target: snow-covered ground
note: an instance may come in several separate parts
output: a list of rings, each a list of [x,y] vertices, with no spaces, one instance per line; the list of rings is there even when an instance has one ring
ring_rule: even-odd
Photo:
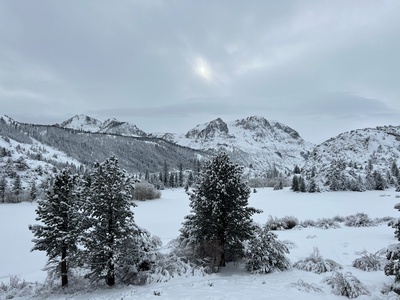
[[[51,299],[153,299],[159,294],[161,299],[346,299],[333,294],[331,288],[322,281],[329,273],[319,275],[309,272],[293,270],[265,275],[253,275],[247,272],[239,265],[230,265],[219,273],[208,276],[175,278],[165,283],[156,283],[143,286],[121,286],[110,289],[105,287],[89,293],[78,293],[53,295]],[[290,250],[289,258],[293,263],[310,255],[314,247],[318,247],[322,256],[334,260],[344,266],[343,273],[349,271],[358,278],[368,289],[371,294],[357,299],[396,299],[395,294],[383,295],[380,290],[386,285],[391,284],[393,279],[384,275],[383,271],[365,272],[351,267],[353,260],[359,257],[356,253],[364,250],[375,252],[396,242],[393,229],[385,224],[379,226],[359,228],[347,227],[342,224],[340,229],[320,229],[316,228],[296,229],[276,232],[281,240],[291,241],[294,245]],[[366,212],[371,218],[390,216],[399,217],[399,212],[392,207],[400,201],[393,190],[358,193],[354,192],[336,192],[313,194],[302,194],[294,193],[286,189],[282,191],[274,191],[270,189],[258,189],[256,193],[252,193],[249,202],[251,206],[262,209],[264,213],[254,216],[255,221],[265,223],[270,215],[275,217],[294,216],[300,220],[311,219],[316,220],[323,217],[346,216],[360,212]],[[0,204],[0,281],[7,282],[10,275],[16,275],[30,282],[44,282],[46,273],[41,270],[47,261],[43,252],[30,252],[32,235],[27,225],[35,223],[35,213],[36,203]],[[134,208],[136,221],[138,225],[161,237],[166,251],[167,243],[178,236],[184,216],[189,213],[188,197],[182,189],[163,191],[161,199],[137,203],[138,207]],[[301,280],[320,288],[322,292],[307,292],[299,290],[291,285]],[[0,298],[5,297],[0,292]]]

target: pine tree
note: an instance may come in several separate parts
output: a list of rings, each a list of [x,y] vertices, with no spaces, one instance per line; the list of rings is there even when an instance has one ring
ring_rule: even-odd
[[[301,172],[301,170],[298,165],[295,165],[293,172],[295,174],[300,174]]]
[[[395,282],[393,286],[393,290],[400,295],[400,290],[399,286],[400,282],[400,245],[398,242],[397,244],[393,244],[388,247],[386,254],[388,262],[384,268],[385,275],[388,276],[395,275]],[[390,221],[388,225],[395,229],[395,235],[396,239],[400,241],[400,218],[396,219],[397,220]],[[393,207],[400,211],[400,202]]]
[[[189,195],[190,199],[191,214],[185,217],[185,221],[183,224],[181,239],[196,251],[198,258],[210,258],[212,264],[218,267],[226,265],[226,262],[233,261],[244,255],[244,250],[242,242],[249,239],[252,235],[254,228],[252,221],[252,215],[261,211],[248,207],[248,199],[250,195],[250,189],[242,180],[242,168],[237,165],[232,163],[226,153],[220,153],[212,161],[205,164],[204,168],[204,172],[200,177],[199,183]]]
[[[94,281],[105,279],[107,285],[114,286],[117,272],[122,268],[125,267],[127,262],[133,266],[140,261],[141,250],[138,248],[140,239],[142,232],[136,225],[134,221],[134,215],[130,208],[137,205],[131,202],[133,185],[131,180],[125,171],[119,167],[117,158],[114,156],[100,164],[96,164],[93,172],[91,175],[91,183],[86,194],[87,199],[84,208],[84,213],[86,220],[87,227],[86,234],[83,238],[83,243],[85,247],[85,259],[91,270],[88,276]]]
[[[396,161],[394,161],[392,162],[391,171],[391,175],[397,178],[398,176],[399,178],[399,169],[397,165]]]
[[[300,191],[300,189],[299,180],[297,175],[294,175],[292,181],[292,185],[291,187],[292,191],[296,192]]]
[[[384,190],[386,187],[386,181],[383,177],[379,172],[375,170],[372,175],[374,179],[375,183],[374,189],[377,190]]]
[[[19,201],[22,193],[22,184],[21,179],[19,175],[16,175],[14,181],[13,186],[13,190],[12,188],[13,193],[17,200],[18,201]]]
[[[30,198],[31,202],[35,201],[37,197],[37,190],[35,181],[32,181],[30,188]]]
[[[78,205],[76,193],[76,185],[74,177],[71,174],[69,169],[63,169],[60,173],[56,175],[53,186],[48,190],[44,199],[38,201],[38,206],[36,210],[37,216],[36,220],[41,222],[44,225],[36,225],[29,227],[36,238],[32,240],[35,244],[32,250],[45,251],[48,258],[48,268],[60,270],[61,284],[64,287],[68,285],[68,273],[70,262],[77,250],[77,238],[80,231],[78,221]]]
[[[306,192],[306,184],[304,179],[301,175],[299,178],[299,191],[303,193]]]
[[[2,176],[0,179],[0,199],[3,204],[5,201],[5,194],[7,187],[7,182],[5,176]]]
[[[314,177],[313,176],[310,180],[307,190],[309,193],[313,193],[318,192],[319,189]]]
[[[178,182],[178,186],[181,187],[183,186],[183,165],[181,162],[179,165],[179,173]]]

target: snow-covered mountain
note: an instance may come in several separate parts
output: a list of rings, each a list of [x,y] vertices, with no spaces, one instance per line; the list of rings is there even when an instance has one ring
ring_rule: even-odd
[[[391,167],[394,161],[398,167],[400,163],[400,126],[386,126],[380,127],[354,130],[343,133],[324,142],[314,148],[303,169],[303,174],[310,180],[311,174],[316,174],[314,179],[321,189],[325,190],[329,189],[334,179],[333,176],[339,177],[340,185],[351,185],[346,188],[351,189],[357,187],[358,181],[362,180],[362,184],[368,184],[368,177],[376,171],[383,176],[385,180],[389,183],[394,180],[391,173]]]
[[[103,122],[97,119],[81,114],[82,115],[77,115],[61,123],[60,127],[96,133],[103,133],[116,134],[126,136],[146,136],[147,134],[135,125],[127,122],[122,122],[114,118],[110,118]]]
[[[254,116],[225,123],[222,119],[218,118],[207,123],[201,124],[190,130],[185,134],[170,134],[162,136],[182,146],[209,152],[213,152],[223,150],[229,153],[234,160],[246,166],[250,166],[259,171],[268,171],[274,168],[281,172],[292,171],[295,165],[303,166],[314,145],[303,140],[300,136],[297,131],[281,123],[274,121],[269,121],[262,117]]]

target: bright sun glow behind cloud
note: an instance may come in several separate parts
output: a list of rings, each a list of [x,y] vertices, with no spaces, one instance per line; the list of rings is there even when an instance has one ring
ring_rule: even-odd
[[[197,57],[194,62],[194,71],[198,76],[207,81],[211,81],[212,79],[212,71],[208,63],[205,59],[201,57]]]

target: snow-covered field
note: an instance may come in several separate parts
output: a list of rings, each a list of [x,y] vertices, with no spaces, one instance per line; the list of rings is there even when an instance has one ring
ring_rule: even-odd
[[[253,275],[247,272],[239,265],[230,265],[217,274],[201,277],[176,278],[164,283],[158,283],[142,286],[121,286],[110,289],[105,287],[89,293],[75,293],[53,295],[51,299],[153,299],[159,295],[160,299],[346,299],[332,294],[332,289],[322,280],[331,274],[316,274],[295,269],[279,273],[264,275]],[[375,252],[396,242],[393,229],[385,224],[379,226],[358,228],[347,227],[342,224],[340,229],[321,229],[315,228],[295,229],[276,232],[281,240],[287,240],[294,243],[289,255],[292,263],[310,255],[314,247],[318,247],[322,256],[334,260],[343,266],[343,273],[348,271],[360,279],[370,292],[369,296],[361,296],[357,299],[397,299],[394,294],[384,295],[380,292],[384,286],[391,284],[393,279],[384,275],[383,271],[367,272],[355,269],[351,265],[354,259],[359,257],[356,253],[364,250]],[[270,189],[258,189],[256,193],[252,193],[249,200],[250,206],[262,209],[264,213],[254,216],[255,221],[264,224],[270,215],[275,217],[294,216],[301,221],[307,219],[316,220],[323,217],[346,216],[360,212],[365,212],[372,218],[390,216],[399,217],[399,212],[392,207],[400,201],[393,190],[358,193],[354,192],[336,192],[313,194],[302,194],[294,193],[286,189],[282,191],[274,191]],[[43,282],[47,275],[41,270],[47,261],[43,252],[30,252],[32,235],[27,226],[35,223],[35,213],[36,203],[0,204],[0,281],[7,283],[10,275],[16,275],[30,282]],[[161,199],[137,203],[138,207],[134,208],[136,223],[140,226],[161,237],[166,252],[168,242],[177,237],[184,217],[189,213],[188,197],[182,189],[163,191]],[[323,292],[307,292],[299,290],[291,285],[301,280],[320,288]],[[5,296],[0,293],[0,299]]]

